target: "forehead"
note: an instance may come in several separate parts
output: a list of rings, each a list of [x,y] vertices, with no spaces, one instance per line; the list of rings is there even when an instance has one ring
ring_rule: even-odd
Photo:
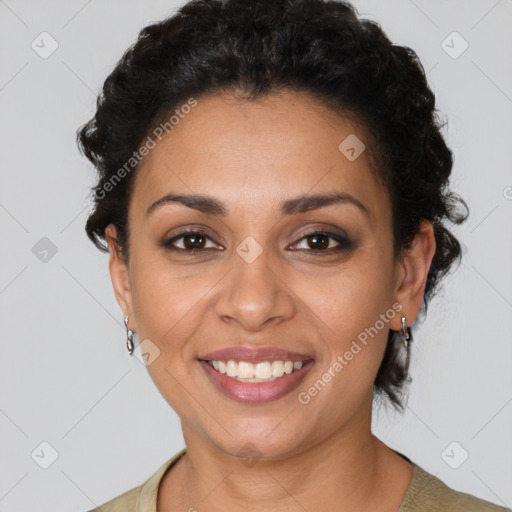
[[[303,93],[285,92],[254,101],[239,99],[227,94],[213,94],[199,97],[195,106],[175,118],[175,123],[143,160],[137,171],[132,201],[134,209],[141,210],[167,193],[206,194],[218,197],[235,208],[271,205],[288,197],[306,193],[335,191],[349,193],[368,205],[372,218],[386,213],[389,198],[371,171],[371,143],[365,129],[352,118],[342,116]],[[355,160],[353,150],[361,153]]]

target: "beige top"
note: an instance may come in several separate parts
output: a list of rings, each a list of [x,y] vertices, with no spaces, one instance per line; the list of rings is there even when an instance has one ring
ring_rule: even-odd
[[[455,491],[447,486],[440,480],[427,472],[403,455],[399,454],[411,463],[413,469],[412,478],[403,500],[397,512],[508,512],[512,511],[465,493]],[[186,453],[186,447],[167,461],[144,483],[140,486],[132,489],[90,512],[157,512],[156,503],[159,484],[167,469],[171,467],[180,457]]]

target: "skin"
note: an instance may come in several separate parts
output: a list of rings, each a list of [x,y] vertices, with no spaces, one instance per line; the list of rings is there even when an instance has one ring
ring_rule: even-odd
[[[305,93],[283,92],[252,103],[227,94],[202,96],[189,114],[151,150],[138,169],[129,206],[129,265],[123,260],[115,243],[116,228],[111,224],[105,232],[110,251],[110,272],[116,297],[131,329],[157,346],[161,353],[147,368],[159,391],[180,417],[188,453],[162,478],[158,494],[158,511],[212,510],[338,511],[342,502],[344,511],[397,511],[412,477],[412,467],[371,433],[372,387],[383,356],[389,329],[400,330],[402,315],[410,326],[418,315],[435,246],[432,224],[424,222],[409,252],[395,260],[392,249],[391,205],[387,194],[370,170],[369,150],[350,162],[337,148],[350,133],[369,144],[365,131],[350,119],[325,108]],[[273,346],[313,355],[315,363],[297,390],[276,401],[264,404],[245,404],[231,400],[214,388],[196,358],[211,351],[235,345]],[[306,406],[298,402],[298,393],[311,387],[361,333],[396,303],[403,307],[370,341]],[[334,192],[349,193],[368,208],[368,216],[352,204],[342,203],[284,217],[278,212],[281,202],[301,194]],[[208,215],[177,203],[167,203],[146,215],[149,206],[168,193],[207,194],[226,204],[228,216]],[[340,244],[333,238],[323,239],[330,247],[314,254],[315,243],[303,235],[313,229],[345,234],[354,242],[353,248],[323,255]],[[203,229],[209,238],[202,241],[203,253],[184,248],[189,239],[176,239],[174,253],[160,244],[187,228]],[[264,249],[259,258],[248,264],[235,250],[250,235]],[[237,456],[238,450],[253,446],[253,463]]]

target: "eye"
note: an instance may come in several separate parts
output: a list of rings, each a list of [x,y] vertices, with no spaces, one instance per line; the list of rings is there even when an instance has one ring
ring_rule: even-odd
[[[347,238],[341,235],[324,231],[314,231],[308,233],[297,242],[289,247],[294,247],[304,241],[307,246],[306,249],[309,249],[314,252],[321,252],[329,254],[343,250],[351,249],[353,246],[352,242]],[[333,247],[332,240],[338,244]]]
[[[201,231],[188,230],[178,234],[173,237],[162,242],[162,245],[169,250],[194,253],[197,251],[202,251],[208,249],[205,245],[208,241],[212,242],[214,248],[220,247],[214,243],[205,233]],[[182,247],[175,246],[175,242],[182,240]]]
[[[330,232],[322,231],[312,231],[302,237],[290,247],[293,248],[302,243],[308,245],[298,249],[303,250],[309,248],[309,252],[314,252],[330,254],[334,252],[351,249],[353,245],[349,239],[341,235]],[[189,230],[177,234],[171,238],[163,241],[162,246],[169,250],[179,252],[188,252],[192,254],[210,249],[210,248],[219,249],[219,246],[205,233],[201,231]],[[213,246],[207,247],[208,240]],[[338,245],[333,245],[332,240]],[[181,246],[177,245],[179,241]]]

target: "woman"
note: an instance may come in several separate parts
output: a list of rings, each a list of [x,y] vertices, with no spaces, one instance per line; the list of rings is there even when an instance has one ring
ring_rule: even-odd
[[[145,28],[105,82],[95,117],[78,131],[79,146],[100,172],[94,192],[95,206],[85,229],[99,249],[109,250],[111,281],[127,327],[127,350],[133,354],[135,332],[152,380],[181,419],[186,448],[171,458],[147,482],[101,506],[102,511],[288,510],[401,511],[494,511],[506,509],[453,490],[405,456],[389,448],[371,433],[372,400],[384,396],[398,409],[403,409],[413,325],[462,249],[443,221],[461,223],[467,218],[464,201],[447,189],[453,162],[435,114],[435,101],[415,52],[391,43],[375,22],[359,20],[350,4],[319,0],[243,1],[195,0],[183,6],[175,16]]]

